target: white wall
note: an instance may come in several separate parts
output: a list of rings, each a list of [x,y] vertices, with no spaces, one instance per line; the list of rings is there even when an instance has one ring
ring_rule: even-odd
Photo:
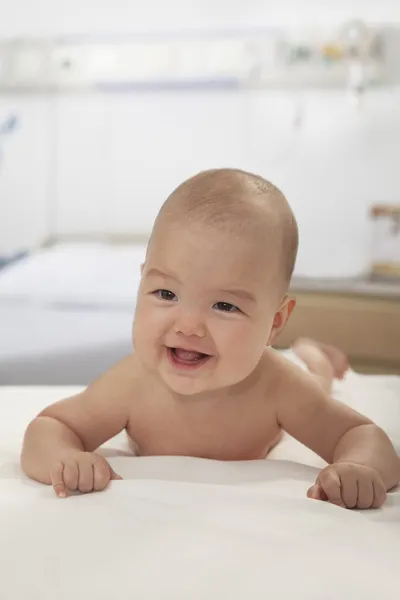
[[[390,23],[400,20],[400,6],[397,0],[245,0],[170,0],[166,3],[161,0],[71,0],[67,3],[63,0],[15,0],[5,3],[1,10],[0,36],[39,35],[105,33],[128,33],[143,31],[177,30],[182,27],[193,29],[231,27],[253,27],[283,25],[297,26],[303,24],[337,24],[346,19],[361,15],[364,19]]]
[[[148,232],[162,201],[178,183],[198,170],[215,166],[239,166],[263,174],[283,188],[296,212],[302,236],[298,267],[301,272],[333,272],[338,269],[358,270],[366,262],[369,244],[368,207],[374,202],[400,199],[400,184],[396,159],[400,150],[400,123],[399,96],[380,92],[369,95],[361,112],[356,112],[344,93],[308,94],[302,97],[304,112],[302,129],[294,130],[293,123],[298,101],[285,95],[265,92],[233,93],[220,92],[208,97],[196,94],[118,95],[91,97],[71,97],[62,100],[59,107],[57,218],[55,225],[58,233],[97,231],[125,231]]]
[[[0,171],[0,253],[38,242],[46,233],[96,230],[147,231],[158,208],[168,192],[182,179],[200,169],[215,166],[238,166],[254,170],[274,180],[288,195],[299,221],[302,240],[298,272],[313,273],[357,271],[366,264],[368,253],[367,209],[371,202],[399,199],[400,187],[393,159],[400,151],[400,111],[398,97],[376,94],[369,98],[364,110],[356,114],[343,94],[308,94],[303,96],[304,120],[300,131],[292,126],[299,99],[267,92],[85,95],[66,96],[60,99],[0,98],[0,119],[6,108],[19,110],[22,128],[3,144],[3,164]],[[333,25],[355,16],[373,21],[400,22],[400,5],[397,0],[376,2],[355,0],[342,1],[258,0],[171,1],[93,0],[49,1],[15,0],[2,10],[0,36],[117,33],[214,28],[230,28],[314,25]],[[19,220],[21,214],[26,215],[26,227],[22,229]]]
[[[0,254],[9,252],[34,245],[46,234],[52,175],[51,131],[49,119],[50,109],[50,100],[42,97],[27,99],[22,96],[7,95],[0,98],[0,123],[4,121],[8,115],[17,115],[18,121],[15,130],[0,140]]]

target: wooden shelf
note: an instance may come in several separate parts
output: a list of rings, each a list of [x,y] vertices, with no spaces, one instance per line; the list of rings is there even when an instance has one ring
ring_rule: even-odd
[[[367,373],[389,373],[400,374],[400,296],[393,294],[366,293],[335,290],[324,291],[304,290],[291,294],[298,302],[285,329],[279,337],[275,346],[279,348],[288,348],[297,337],[306,336],[322,342],[336,345],[348,354],[351,365],[357,371]]]

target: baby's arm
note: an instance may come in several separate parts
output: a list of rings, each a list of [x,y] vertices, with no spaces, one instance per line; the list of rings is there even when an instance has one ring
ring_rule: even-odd
[[[328,499],[335,503],[349,507],[366,508],[380,506],[385,500],[386,492],[396,486],[400,479],[400,461],[387,435],[371,421],[347,406],[333,399],[305,372],[294,367],[289,369],[282,385],[278,409],[278,421],[284,430],[315,452],[331,465],[320,474],[316,484],[310,491],[311,496],[320,499]]]
[[[92,452],[106,441],[116,435],[126,427],[129,417],[129,407],[128,402],[134,395],[134,382],[132,376],[133,369],[131,365],[132,357],[128,357],[85,389],[82,393],[60,401],[46,408],[29,425],[25,434],[21,458],[21,466],[26,475],[40,482],[54,486],[56,493],[61,496],[65,496],[68,489],[77,489],[81,491],[103,490],[111,479],[119,478],[104,459]]]

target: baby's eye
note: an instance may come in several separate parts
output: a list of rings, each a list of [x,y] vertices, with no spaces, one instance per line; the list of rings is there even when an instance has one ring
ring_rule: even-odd
[[[240,312],[239,308],[229,303],[223,302],[218,302],[212,307],[223,312]]]
[[[165,301],[173,301],[177,298],[175,294],[172,292],[168,290],[164,289],[159,289],[154,292],[154,296],[155,295],[159,298]]]

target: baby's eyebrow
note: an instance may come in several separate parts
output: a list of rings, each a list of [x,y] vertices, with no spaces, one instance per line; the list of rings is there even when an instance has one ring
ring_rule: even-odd
[[[153,267],[147,272],[147,276],[156,276],[160,277],[173,279],[179,282],[179,280],[176,276],[171,273],[167,273],[159,269]]]
[[[224,290],[220,290],[223,294],[227,294],[253,302],[256,302],[254,295],[247,291],[242,289],[222,289]]]
[[[242,289],[220,289],[217,293],[225,294],[233,296],[252,302],[256,302],[255,296],[246,290]],[[147,276],[152,276],[173,279],[180,284],[180,279],[173,274],[165,272],[157,268],[153,267],[147,272]]]

